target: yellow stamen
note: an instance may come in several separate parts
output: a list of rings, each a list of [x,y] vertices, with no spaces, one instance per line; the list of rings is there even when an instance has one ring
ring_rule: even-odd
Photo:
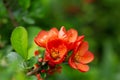
[[[79,62],[77,63],[81,62],[79,61],[80,59],[80,55],[78,54],[76,54],[74,58],[75,62]]]
[[[51,51],[51,57],[54,59],[58,59],[59,57],[59,52],[57,51]]]

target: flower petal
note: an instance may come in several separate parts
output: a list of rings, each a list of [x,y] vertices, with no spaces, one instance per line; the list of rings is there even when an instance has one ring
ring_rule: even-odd
[[[76,52],[81,44],[82,44],[84,37],[84,35],[80,36],[79,35],[77,39],[72,46],[74,50],[74,52]]]
[[[88,42],[82,42],[80,46],[78,48],[76,54],[79,54],[79,56],[83,56],[88,50],[89,45],[88,47]]]
[[[72,29],[71,29],[67,31],[67,34],[69,42],[75,42],[78,36],[78,34],[76,30]]]
[[[89,51],[88,51],[81,57],[80,58],[80,62],[84,64],[90,63],[94,58],[94,55]]]
[[[46,47],[46,43],[48,39],[48,32],[43,30],[41,31],[40,31],[36,37],[34,39],[35,43],[40,46],[42,47]]]
[[[58,32],[57,28],[53,28],[51,29],[50,29],[49,33],[49,37],[58,37]]]
[[[66,30],[64,26],[62,26],[60,30],[58,35],[59,39],[61,39],[67,41],[68,39]]]
[[[75,69],[77,69],[77,68],[74,62],[73,61],[72,57],[74,56],[72,56],[70,57],[68,62],[71,67]]]
[[[80,36],[79,35],[76,41],[78,42],[79,41],[83,41],[84,37],[84,35]]]
[[[87,72],[89,69],[89,67],[90,66],[86,65],[80,63],[76,63],[76,65],[79,71],[83,72]]]
[[[45,53],[43,61],[45,62],[49,61],[50,57],[49,52],[48,54],[47,50],[45,50]]]

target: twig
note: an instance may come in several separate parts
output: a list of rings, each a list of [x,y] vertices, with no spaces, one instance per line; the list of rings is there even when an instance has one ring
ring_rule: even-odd
[[[28,76],[32,75],[38,72],[39,70],[39,68],[35,68],[37,69],[34,69],[31,71],[27,73],[27,77]]]
[[[16,21],[12,11],[7,1],[9,0],[3,0],[3,2],[7,10],[12,23],[14,27],[17,27],[18,25],[17,21]]]

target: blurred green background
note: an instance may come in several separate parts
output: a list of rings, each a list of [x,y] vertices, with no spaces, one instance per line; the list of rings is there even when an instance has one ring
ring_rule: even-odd
[[[0,80],[14,80],[14,79],[10,77],[16,75],[17,79],[18,80],[25,80],[23,79],[22,79],[24,75],[20,73],[19,74],[15,74],[15,70],[19,69],[17,68],[19,67],[14,64],[16,63],[11,63],[5,59],[7,58],[5,57],[11,56],[13,55],[9,55],[13,50],[10,41],[10,37],[13,29],[17,26],[23,26],[28,30],[29,38],[32,42],[33,38],[32,39],[31,36],[35,36],[39,31],[41,29],[48,30],[53,27],[57,27],[59,30],[61,26],[65,26],[67,30],[71,28],[77,29],[80,36],[81,35],[85,34],[85,40],[89,41],[90,51],[94,52],[95,58],[93,62],[89,64],[90,66],[90,71],[83,73],[75,70],[69,67],[68,65],[64,64],[62,65],[63,69],[61,74],[58,73],[54,75],[48,76],[46,80],[120,80],[120,27],[120,0],[0,0]],[[10,65],[9,67],[5,66],[9,64]]]

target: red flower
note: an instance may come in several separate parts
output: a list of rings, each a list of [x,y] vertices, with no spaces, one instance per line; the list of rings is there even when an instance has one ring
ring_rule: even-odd
[[[42,47],[46,47],[46,45],[49,39],[53,39],[57,38],[62,40],[66,42],[68,42],[68,44],[70,44],[76,41],[76,40],[78,36],[78,34],[76,30],[72,29],[71,29],[67,31],[66,30],[63,25],[60,30],[59,32],[56,28],[53,28],[49,31],[43,31],[45,30],[40,31],[38,35],[36,36],[34,40],[36,44]]]
[[[53,37],[54,37],[54,38],[58,36],[58,30],[55,28],[53,28],[49,31],[45,31],[43,30],[39,32],[37,36],[36,36],[34,40],[36,44],[40,46],[45,48],[48,40]]]
[[[67,31],[66,30],[63,25],[60,30],[59,32],[56,28],[52,28],[50,31],[44,31],[38,32],[40,33],[36,36],[38,37],[35,37],[34,42],[35,40],[36,44],[42,47],[46,48],[45,59],[43,59],[54,63],[55,64],[57,64],[62,63],[62,62],[64,59],[69,49],[70,51],[73,47],[74,43],[76,40],[78,36],[78,34],[76,30],[72,29],[71,29]]]
[[[48,60],[53,63],[56,64],[62,63],[62,62],[64,59],[67,53],[67,47],[65,42],[59,39],[56,39],[48,41],[47,45],[46,49],[47,47],[45,55],[46,60]]]
[[[69,64],[72,68],[77,69],[82,72],[85,72],[89,70],[89,65],[88,67],[87,63],[90,63],[94,58],[93,54],[89,51],[88,50],[88,43],[83,41],[81,42],[79,41],[75,44],[77,44],[75,49],[74,50],[74,51],[70,58],[69,59]]]
[[[39,32],[39,34],[35,38],[34,40],[36,44],[42,47],[46,48],[44,59],[43,61],[48,61],[49,66],[53,66],[53,67],[57,64],[58,64],[62,63],[67,55],[67,52],[71,50],[73,50],[73,53],[69,59],[69,62],[70,66],[74,68],[84,72],[89,70],[89,66],[86,64],[92,61],[94,57],[92,53],[89,51],[88,50],[88,43],[83,41],[84,37],[82,34],[82,36],[78,36],[78,32],[76,30],[72,29],[71,29],[67,31],[66,30],[63,25],[59,31],[55,28],[50,29],[50,31],[43,31]]]
[[[94,58],[94,56],[88,49],[88,44],[85,40],[84,42],[84,35],[80,36],[78,36],[78,32],[74,29],[69,29],[67,32],[64,26],[62,26],[58,32],[58,29],[54,28],[50,29],[49,31],[45,31],[43,30],[39,32],[37,36],[36,36],[34,40],[37,45],[41,47],[45,48],[45,52],[44,57],[40,57],[38,60],[39,63],[43,63],[41,64],[35,64],[34,67],[35,65],[34,69],[39,68],[42,74],[43,73],[52,74],[56,72],[61,72],[61,66],[57,65],[63,62],[65,60],[67,61],[68,60],[69,65],[73,68],[78,70],[82,72],[85,72],[89,70],[89,66],[87,64],[91,62]],[[36,76],[38,80],[44,80],[42,79],[40,74],[37,74]],[[71,57],[67,56],[67,53],[70,51],[73,51],[72,55],[70,56]],[[34,52],[35,56],[38,56],[39,54],[39,52],[37,51]],[[46,65],[47,63],[47,69],[43,69],[41,68],[46,66]],[[69,61],[68,59],[69,57]]]

